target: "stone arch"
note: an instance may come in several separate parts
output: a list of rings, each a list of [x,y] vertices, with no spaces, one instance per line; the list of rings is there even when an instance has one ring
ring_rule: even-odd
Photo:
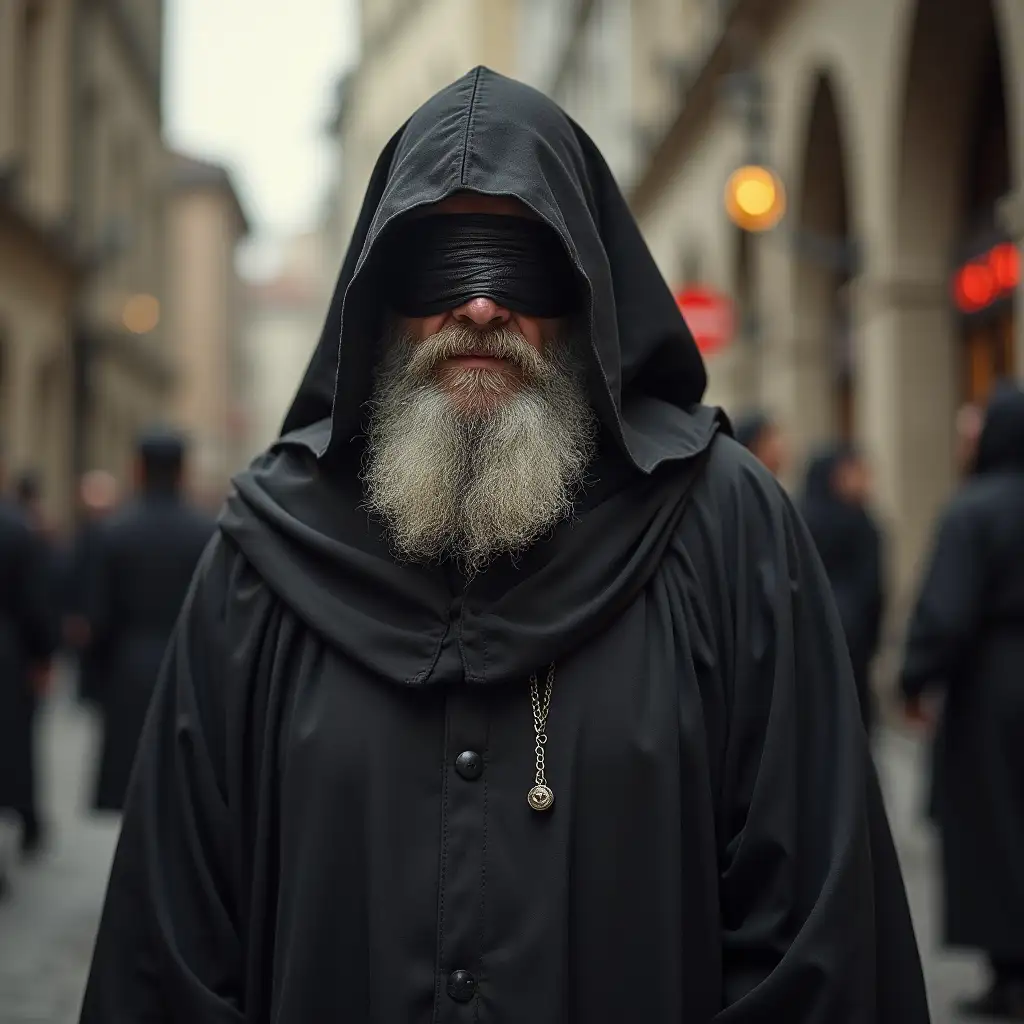
[[[1013,151],[1007,108],[1004,61],[997,20],[990,0],[976,0],[969,4],[917,1],[908,37],[894,213],[896,258],[901,278],[916,287],[941,290],[943,297],[931,322],[932,360],[938,369],[931,390],[932,400],[922,410],[930,430],[948,436],[955,409],[961,401],[984,398],[989,382],[983,363],[991,356],[990,372],[997,373],[1012,369],[1000,364],[1012,354],[1012,344],[998,353],[999,340],[979,341],[978,321],[968,324],[958,315],[949,296],[951,276],[956,265],[1001,240],[995,203],[1011,188]],[[1002,308],[1012,321],[1013,309]]]
[[[795,357],[802,369],[800,395],[806,440],[812,445],[838,439],[851,439],[854,433],[854,366],[849,298],[849,284],[854,272],[850,237],[853,223],[848,146],[832,75],[821,70],[815,74],[809,102],[793,212]]]
[[[888,271],[865,297],[876,311],[875,361],[877,450],[884,453],[886,495],[897,538],[894,550],[899,590],[906,595],[917,578],[938,511],[954,484],[954,429],[956,409],[968,396],[966,325],[955,309],[951,292],[952,275],[984,219],[993,233],[999,230],[995,196],[1005,185],[1012,161],[1011,122],[1005,115],[1005,71],[1000,26],[991,0],[914,0],[908,4],[893,90],[895,101],[892,125],[893,185],[887,219],[891,227],[883,261]],[[985,131],[1002,167],[983,186],[977,158]],[[982,235],[976,239],[990,246],[997,235]]]

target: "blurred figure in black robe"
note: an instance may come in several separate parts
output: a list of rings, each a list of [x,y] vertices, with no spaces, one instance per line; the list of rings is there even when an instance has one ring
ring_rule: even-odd
[[[71,550],[66,596],[63,635],[68,648],[78,657],[78,696],[83,702],[94,703],[101,688],[104,674],[106,650],[94,637],[87,606],[90,583],[97,573],[97,560],[100,556],[104,524],[117,508],[118,488],[116,478],[106,471],[93,470],[83,475],[80,486],[80,521]]]
[[[994,972],[991,989],[966,1006],[968,1010],[1024,1018],[1024,394],[1017,386],[1002,385],[994,396],[986,414],[970,476],[944,513],[910,625],[901,680],[903,693],[912,709],[928,690],[942,690],[945,696],[936,749],[933,805],[941,835],[945,888],[945,938],[949,945],[985,951]]]
[[[48,684],[56,639],[49,597],[49,557],[46,547],[18,506],[0,497],[0,809],[12,810],[22,821],[22,851],[28,854],[36,851],[42,835],[37,806],[34,733],[35,715],[39,697]]]
[[[869,755],[842,632],[811,537],[774,477],[730,437],[721,413],[700,403],[707,379],[699,351],[595,143],[546,96],[481,67],[436,95],[394,136],[377,163],[319,343],[278,442],[238,478],[180,617],[141,742],[81,1018],[88,1024],[146,1020],[164,1024],[486,1022],[517,1024],[923,1024],[929,1016],[902,881]]]
[[[801,505],[801,510],[825,567],[835,598],[851,658],[864,724],[870,731],[875,717],[874,700],[871,683],[871,667],[878,649],[884,612],[884,578],[881,533],[868,508],[869,487],[867,466],[859,452],[847,446],[835,446],[817,454],[809,464]]]
[[[55,526],[45,510],[42,478],[35,470],[25,470],[17,476],[14,489],[15,501],[37,542],[39,558],[40,588],[47,619],[47,630],[55,645],[59,646],[67,564],[66,553]],[[22,850],[26,857],[38,853],[45,845],[47,831],[40,802],[38,732],[39,713],[44,700],[52,690],[54,665],[50,661],[45,669],[37,670],[29,712],[27,802],[21,812],[23,823]]]
[[[185,503],[181,491],[185,447],[182,438],[170,433],[153,432],[142,439],[139,449],[139,496],[95,532],[86,605],[92,645],[102,653],[103,677],[92,685],[103,720],[103,740],[95,802],[96,809],[120,811],[141,729],[161,661],[195,566],[214,529],[212,521]]]
[[[786,469],[787,455],[785,440],[781,427],[768,414],[761,411],[752,411],[736,419],[734,434],[736,440],[747,449],[778,479]]]

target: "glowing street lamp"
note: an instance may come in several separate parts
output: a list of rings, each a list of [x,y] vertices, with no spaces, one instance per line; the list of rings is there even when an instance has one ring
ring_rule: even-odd
[[[154,296],[146,294],[137,294],[127,299],[122,310],[122,322],[126,329],[134,334],[141,335],[149,333],[156,328],[160,319],[160,303]]]
[[[775,227],[783,217],[786,209],[785,189],[779,177],[766,167],[750,163],[739,168],[731,174],[726,184],[724,196],[726,210],[731,220],[742,230],[750,232],[763,232]]]

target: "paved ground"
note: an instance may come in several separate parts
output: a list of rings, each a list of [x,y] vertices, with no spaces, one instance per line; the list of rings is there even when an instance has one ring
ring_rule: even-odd
[[[94,723],[64,695],[54,700],[41,722],[51,816],[56,822],[55,846],[37,865],[17,869],[11,897],[0,906],[0,1024],[73,1024],[76,1018],[117,826],[83,815],[95,741]],[[913,742],[891,733],[880,744],[878,757],[919,934],[933,1006],[934,1024],[952,1024],[961,1020],[952,1010],[953,999],[983,983],[983,975],[975,959],[945,955],[935,947],[936,917],[933,846],[929,833],[920,825],[920,748]]]
[[[83,815],[91,773],[96,734],[91,718],[64,696],[54,700],[40,721],[46,789],[54,839],[50,851],[36,864],[19,868],[13,873],[11,893],[0,906],[0,1024],[72,1024],[76,1021],[109,865],[116,838],[116,824]]]

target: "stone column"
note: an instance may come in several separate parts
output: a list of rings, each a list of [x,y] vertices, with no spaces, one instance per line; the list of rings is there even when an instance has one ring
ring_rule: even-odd
[[[792,247],[781,237],[770,236],[759,249],[758,297],[762,320],[760,395],[765,408],[774,416],[786,435],[791,458],[782,483],[792,491],[797,491],[802,485],[807,456],[818,446],[833,436],[834,414],[828,338],[823,335],[827,318],[809,291],[799,291],[796,259]]]
[[[998,205],[998,214],[1000,223],[1020,249],[1024,249],[1024,182]],[[1015,370],[1017,378],[1024,381],[1024,279],[1018,286],[1015,301]]]
[[[28,467],[34,455],[33,443],[35,376],[35,357],[37,346],[35,327],[30,318],[21,313],[15,316],[9,323],[6,373],[7,377],[5,399],[8,406],[5,427],[6,432],[7,464],[9,471],[16,471]]]
[[[899,616],[914,592],[939,512],[950,495],[954,482],[953,447],[955,411],[959,403],[958,341],[945,280],[924,280],[861,278],[852,289],[856,349],[858,439],[874,467],[878,506],[888,530],[887,547],[893,574],[893,614]]]

